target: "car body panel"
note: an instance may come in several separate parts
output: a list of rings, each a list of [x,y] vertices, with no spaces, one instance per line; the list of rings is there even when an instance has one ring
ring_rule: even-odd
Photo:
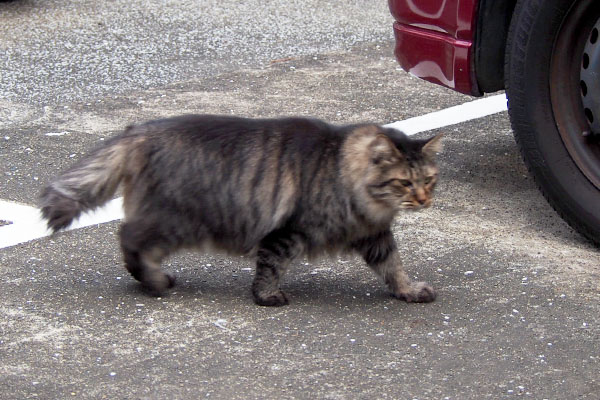
[[[403,69],[418,77],[470,95],[478,96],[482,94],[479,89],[473,67],[475,26],[477,15],[477,0],[388,0],[390,10],[395,20],[394,31],[396,40],[395,55]]]

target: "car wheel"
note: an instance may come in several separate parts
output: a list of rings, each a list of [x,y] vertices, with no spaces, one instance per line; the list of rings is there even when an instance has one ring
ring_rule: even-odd
[[[558,213],[573,227],[595,243],[600,246],[600,80],[597,75],[600,71],[600,2],[587,0],[519,0],[515,8],[508,36],[505,69],[505,82],[510,118],[516,140],[526,164],[545,197]]]

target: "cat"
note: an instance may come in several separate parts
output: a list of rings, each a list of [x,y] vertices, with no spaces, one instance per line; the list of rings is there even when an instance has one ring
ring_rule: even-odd
[[[273,119],[253,119],[230,116],[204,115],[185,115],[128,126],[123,133],[108,140],[46,186],[41,195],[41,212],[54,232],[66,227],[84,211],[93,209],[109,201],[119,187],[123,188],[125,218],[120,229],[120,242],[126,268],[150,295],[159,296],[174,285],[174,277],[160,270],[161,260],[176,250],[186,248],[215,249],[232,254],[255,255],[257,260],[252,292],[255,303],[266,306],[288,305],[288,298],[280,288],[280,281],[291,261],[299,257],[342,251],[356,251],[386,283],[392,295],[408,302],[430,302],[436,298],[436,291],[426,282],[412,282],[403,269],[391,228],[394,216],[401,209],[418,209],[430,206],[439,171],[433,156],[441,150],[441,134],[428,140],[412,139],[397,130],[373,124],[338,126],[316,119],[296,117]]]

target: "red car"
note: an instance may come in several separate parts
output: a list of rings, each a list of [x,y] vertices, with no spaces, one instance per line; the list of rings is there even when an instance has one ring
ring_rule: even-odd
[[[508,100],[509,114],[515,137],[525,162],[548,201],[569,224],[598,245],[600,239],[600,1],[588,0],[389,0],[389,6],[395,21],[396,57],[403,68],[418,77],[473,96],[505,89]]]

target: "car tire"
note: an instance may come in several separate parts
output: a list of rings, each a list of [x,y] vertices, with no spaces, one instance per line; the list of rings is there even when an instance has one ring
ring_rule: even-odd
[[[593,39],[593,31],[600,20],[600,2],[585,0],[518,0],[511,22],[507,42],[505,66],[505,83],[510,118],[516,141],[526,164],[544,196],[561,217],[574,228],[596,244],[600,246],[600,132],[592,132],[589,119],[595,115],[586,115],[583,97],[583,60],[587,43]],[[586,96],[600,98],[600,92],[587,93],[586,86]],[[600,56],[600,50],[592,49],[595,56]],[[594,110],[597,114],[600,120],[600,110]]]

